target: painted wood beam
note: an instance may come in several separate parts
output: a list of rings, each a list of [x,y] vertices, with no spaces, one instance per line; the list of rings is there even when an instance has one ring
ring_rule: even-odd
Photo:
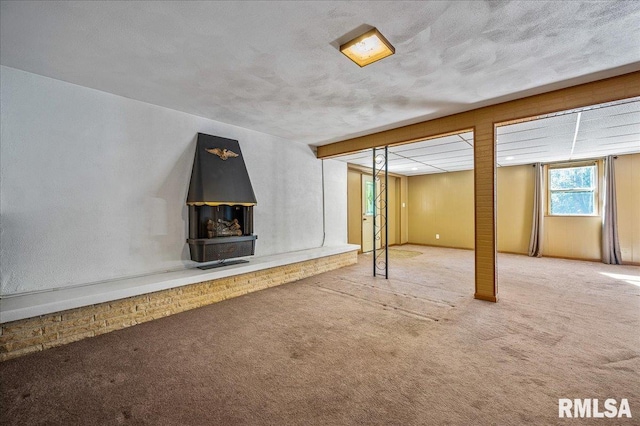
[[[495,130],[498,125],[533,119],[543,115],[636,97],[640,97],[640,70],[622,75],[484,107],[469,111],[321,146],[317,148],[317,158],[327,158],[375,147],[399,145],[452,134],[473,130],[474,134],[475,259],[475,298],[494,302],[498,301],[498,286],[496,270],[496,187]]]
[[[399,145],[471,130],[476,126],[479,119],[488,119],[496,124],[535,118],[542,115],[640,96],[640,70],[618,76],[553,91],[497,104],[401,127],[341,141],[317,147],[317,158],[325,158],[359,151],[370,148],[388,145]]]

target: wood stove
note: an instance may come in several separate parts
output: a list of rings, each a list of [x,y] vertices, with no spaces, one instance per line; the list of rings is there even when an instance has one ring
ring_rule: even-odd
[[[253,207],[257,204],[238,141],[199,133],[187,201],[189,212],[189,237],[187,241],[190,248],[191,259],[197,262],[224,261],[228,259],[249,256],[255,254],[255,243],[257,236],[253,234]]]

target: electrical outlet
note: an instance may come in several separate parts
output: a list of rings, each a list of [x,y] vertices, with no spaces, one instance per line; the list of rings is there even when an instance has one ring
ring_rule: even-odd
[[[437,233],[435,236],[436,239],[439,239],[440,237],[439,233],[438,235]]]

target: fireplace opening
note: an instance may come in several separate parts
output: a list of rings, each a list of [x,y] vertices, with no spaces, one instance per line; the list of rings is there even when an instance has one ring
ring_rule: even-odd
[[[193,221],[189,221],[199,228],[195,231],[196,238],[209,238],[251,235],[253,232],[252,207],[248,206],[229,205],[209,206],[191,206]]]
[[[253,233],[253,206],[230,205],[208,206],[201,206],[189,205],[189,222],[190,226],[188,243],[190,247],[192,260],[199,262],[220,261],[232,258],[254,255],[256,237]],[[225,265],[232,264],[228,260]],[[233,263],[240,263],[236,259]]]

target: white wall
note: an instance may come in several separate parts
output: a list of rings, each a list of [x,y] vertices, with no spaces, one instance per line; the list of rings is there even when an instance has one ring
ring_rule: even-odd
[[[333,246],[347,243],[347,225],[348,221],[347,214],[347,170],[346,163],[340,161],[327,159],[329,160],[324,160],[325,209],[326,232],[325,245]]]
[[[0,72],[1,131],[0,136],[0,265],[1,295],[84,284],[194,266],[188,255],[186,199],[194,153],[196,133],[200,132],[239,140],[258,202],[255,212],[254,232],[258,235],[256,255],[264,255],[317,247],[322,243],[322,165],[308,146],[268,135],[2,66]],[[346,244],[346,165],[336,161],[325,161],[325,187],[329,207],[326,211],[327,243]]]

